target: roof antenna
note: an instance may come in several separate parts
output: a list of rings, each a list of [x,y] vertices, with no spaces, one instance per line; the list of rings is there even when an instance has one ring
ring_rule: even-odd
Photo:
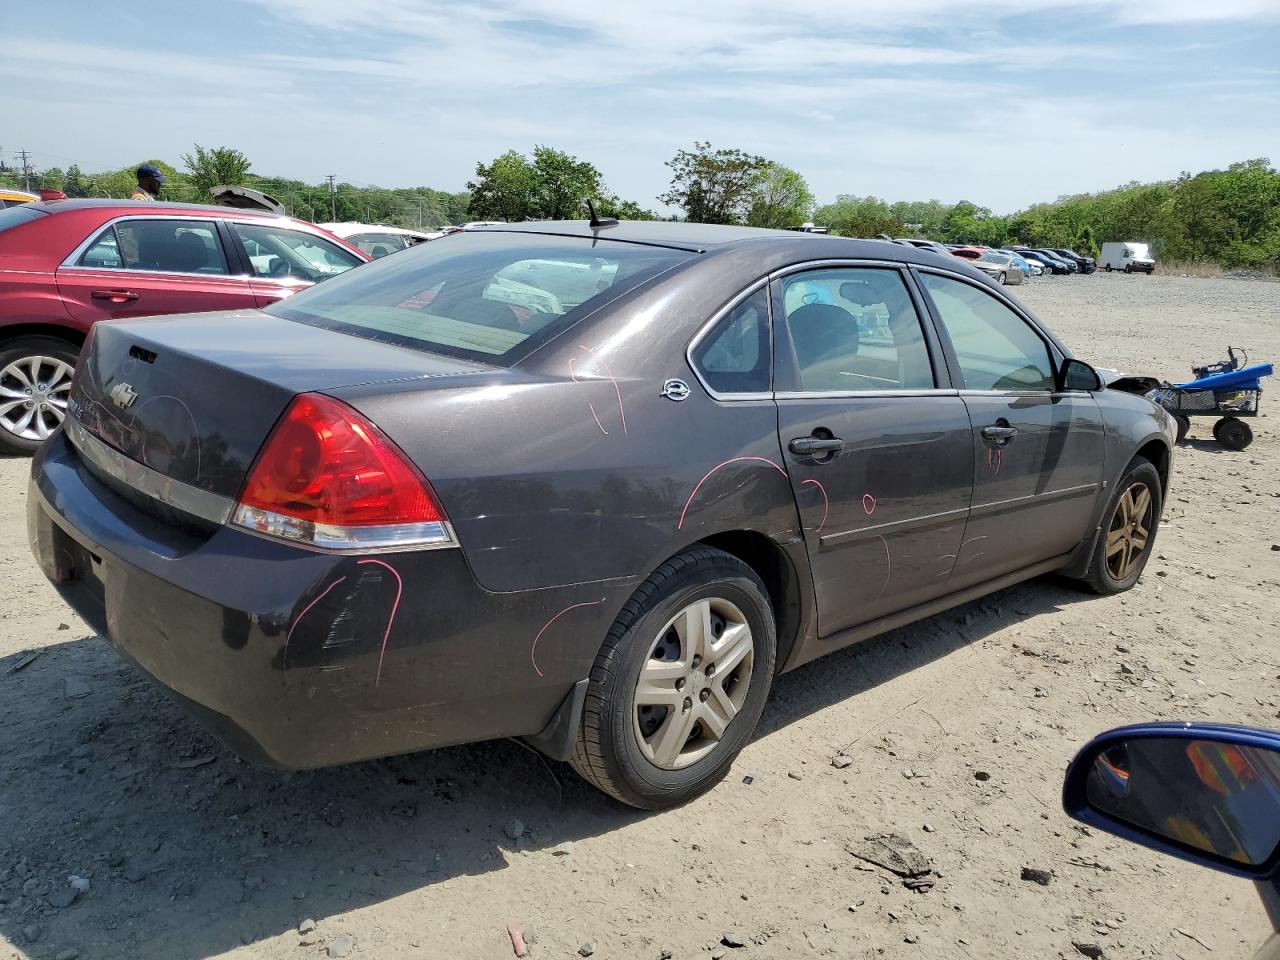
[[[594,229],[619,225],[619,219],[611,217],[600,218],[597,214],[591,199],[587,197],[586,204],[590,213],[590,226]]]

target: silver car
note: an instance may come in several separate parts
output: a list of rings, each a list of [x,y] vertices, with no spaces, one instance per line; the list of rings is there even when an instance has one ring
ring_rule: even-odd
[[[1002,284],[1021,284],[1027,275],[1014,261],[1012,255],[1008,252],[1000,250],[988,250],[975,260],[970,261],[972,265],[995,279]]]

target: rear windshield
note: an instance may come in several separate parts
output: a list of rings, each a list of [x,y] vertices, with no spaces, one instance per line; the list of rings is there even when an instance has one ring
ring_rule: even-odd
[[[696,255],[689,252],[606,240],[500,232],[460,232],[360,267],[268,308],[270,314],[336,331],[457,357],[492,363],[512,363],[621,294]]]
[[[31,222],[47,215],[47,211],[36,208],[27,203],[0,209],[0,232]]]

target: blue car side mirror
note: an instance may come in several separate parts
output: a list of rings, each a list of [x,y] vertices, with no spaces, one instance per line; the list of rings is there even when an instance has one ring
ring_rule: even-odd
[[[1117,728],[1097,736],[1079,752],[1067,770],[1062,801],[1067,814],[1086,824],[1163,853],[1255,881],[1268,881],[1280,874],[1280,734],[1257,729],[1212,724],[1156,723]]]

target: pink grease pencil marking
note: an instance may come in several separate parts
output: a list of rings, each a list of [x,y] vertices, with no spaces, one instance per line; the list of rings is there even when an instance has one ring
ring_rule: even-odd
[[[381,646],[375,682],[375,688],[379,685],[382,666],[388,641],[401,599],[403,584],[402,579],[396,570],[383,561],[374,559],[365,559],[357,561],[357,565],[373,564],[383,567],[395,577],[397,584],[397,593],[393,602]]]
[[[596,424],[604,435],[608,436],[608,431],[603,425],[592,403],[588,400],[588,408]],[[571,379],[574,383],[581,383],[574,371],[574,366],[575,358],[569,358],[568,363],[569,371]]]
[[[604,597],[599,600],[584,602],[570,605],[553,616],[538,632],[533,642],[530,655],[533,668],[539,677],[544,677],[543,673],[538,666],[536,660],[536,648],[542,636],[560,617],[577,608],[601,605],[604,601]]]
[[[622,426],[625,434],[628,434],[624,407],[620,387],[610,368],[606,358],[590,348],[580,344],[579,347],[598,359],[604,367],[608,376],[614,387],[619,407]]]
[[[818,526],[814,529],[815,534],[820,532],[825,525],[829,511],[829,499],[826,491],[821,482],[815,479],[807,479],[802,481],[802,484],[814,484],[822,494],[824,502],[824,511],[822,519]]]
[[[887,569],[885,580],[877,594],[876,599],[880,597],[889,584],[892,573],[892,562],[890,549],[886,539],[882,536],[878,536],[884,547],[886,559]]]
[[[328,586],[302,610],[287,633],[282,660],[282,668],[287,669],[287,654],[292,635],[301,622],[311,610],[315,606],[331,591],[337,586],[345,581],[346,577],[341,577]]]
[[[722,468],[732,463],[742,461],[758,461],[769,465],[786,477],[786,472],[780,465],[763,457],[750,456],[732,458],[716,465],[698,482],[686,503],[677,525],[677,529],[682,529],[690,505],[703,484],[715,473]]]
[[[865,493],[862,498],[862,507],[865,514],[869,516],[874,513],[877,505],[876,499],[871,493]]]

